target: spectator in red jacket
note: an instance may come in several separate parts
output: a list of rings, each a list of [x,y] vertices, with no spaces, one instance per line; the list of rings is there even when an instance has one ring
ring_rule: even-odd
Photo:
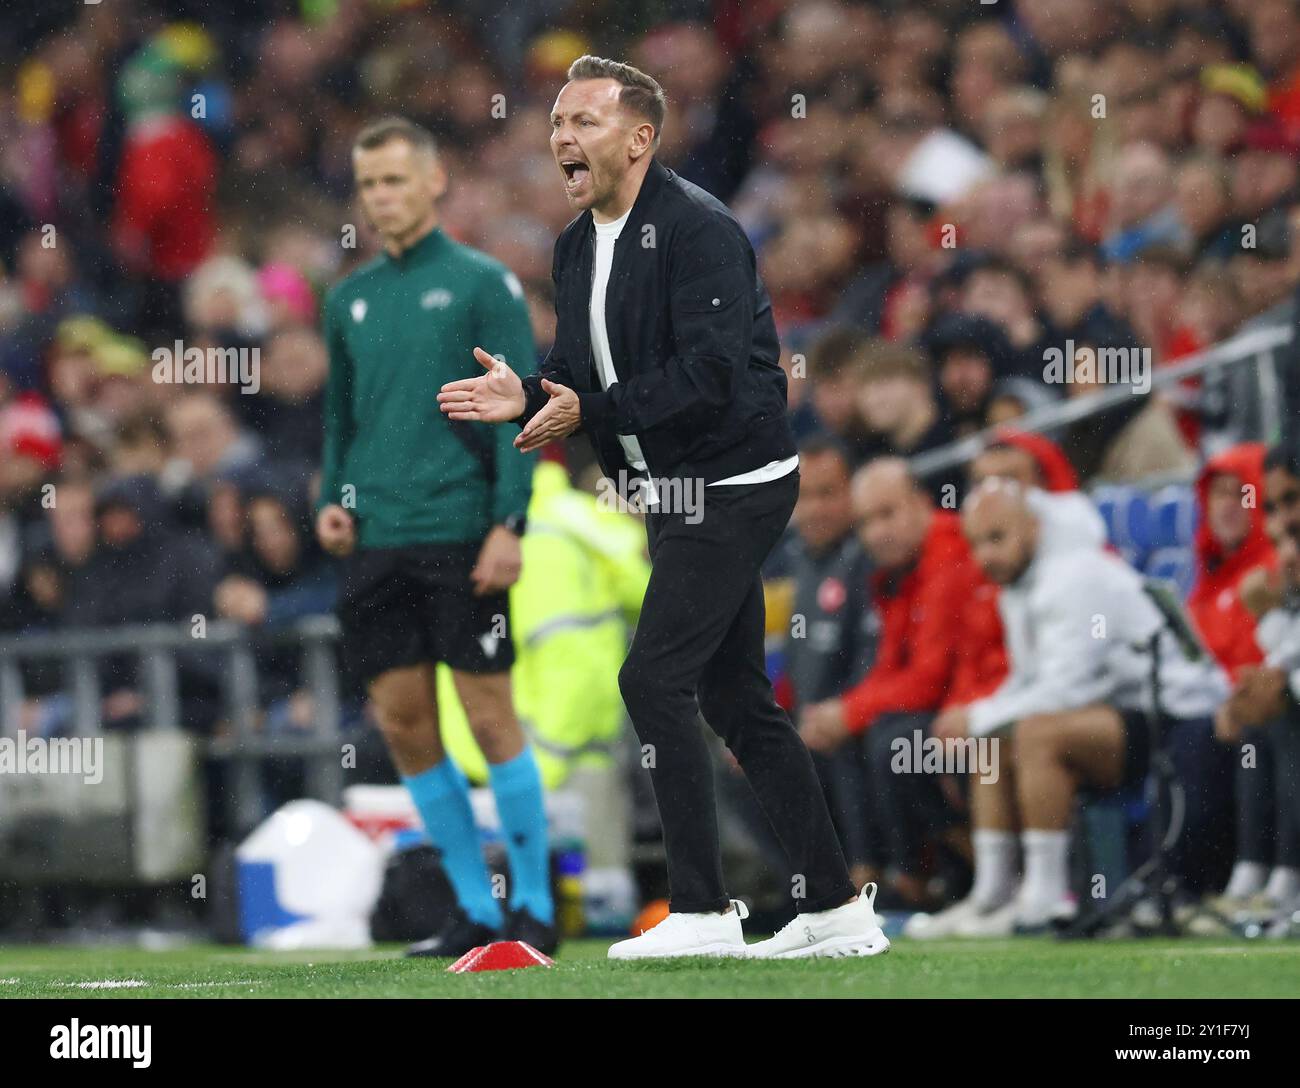
[[[1196,574],[1187,607],[1207,647],[1234,680],[1245,670],[1262,664],[1264,656],[1255,639],[1256,619],[1241,600],[1240,583],[1248,572],[1261,567],[1273,570],[1277,561],[1265,528],[1263,478],[1266,449],[1262,443],[1245,443],[1228,449],[1208,461],[1196,481],[1198,524],[1195,538]],[[1235,863],[1219,907],[1230,914],[1263,890],[1277,851],[1273,784],[1276,777],[1272,722],[1249,728],[1239,740],[1252,746],[1253,760],[1235,760],[1234,792],[1236,796]]]
[[[1237,586],[1245,573],[1259,566],[1274,568],[1274,552],[1264,526],[1262,478],[1265,447],[1260,443],[1244,443],[1224,451],[1207,462],[1197,480],[1198,527],[1195,535],[1196,575],[1187,605],[1207,647],[1234,679],[1243,666],[1260,664],[1264,656],[1255,642],[1255,619],[1240,599]]]
[[[955,514],[935,509],[931,499],[900,458],[881,458],[865,466],[854,479],[854,508],[861,540],[877,567],[870,587],[881,630],[875,662],[864,678],[839,698],[812,705],[800,716],[800,731],[811,749],[830,751],[850,735],[867,731],[869,773],[887,843],[888,881],[905,905],[915,907],[926,903],[924,848],[927,841],[944,840],[960,855],[966,852],[936,775],[923,773],[908,760],[899,760],[923,741],[952,681],[961,639],[960,615],[980,579]]]
[[[147,45],[127,62],[119,87],[119,96],[126,119],[126,133],[115,180],[111,232],[116,252],[123,266],[144,285],[147,332],[170,332],[181,318],[176,285],[190,274],[211,251],[216,235],[214,201],[218,164],[216,153],[205,132],[180,110],[182,95],[179,68],[161,50]]]

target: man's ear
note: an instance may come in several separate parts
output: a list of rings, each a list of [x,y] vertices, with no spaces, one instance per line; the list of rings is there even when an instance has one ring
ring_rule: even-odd
[[[648,121],[637,125],[633,132],[633,138],[630,156],[633,162],[639,161],[641,157],[653,148],[655,133],[653,125]]]
[[[429,155],[423,167],[426,182],[432,190],[435,200],[440,198],[445,194],[448,184],[448,177],[446,171],[441,162],[436,156]]]

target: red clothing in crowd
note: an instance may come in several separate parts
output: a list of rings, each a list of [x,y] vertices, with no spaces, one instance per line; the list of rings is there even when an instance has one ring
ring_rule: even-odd
[[[1300,68],[1295,68],[1274,82],[1269,91],[1268,113],[1276,120],[1285,138],[1294,143],[1300,143]]]
[[[996,444],[1014,447],[1028,453],[1038,465],[1043,489],[1050,492],[1062,492],[1078,490],[1079,484],[1077,475],[1068,458],[1057,444],[1039,433],[1018,431],[1010,428],[1002,428],[995,433]]]
[[[872,577],[874,603],[881,620],[881,635],[874,665],[865,677],[842,697],[845,722],[852,733],[868,728],[882,712],[931,711],[938,710],[950,685],[962,638],[960,612],[978,584],[979,574],[955,514],[935,510],[916,564],[905,572],[877,571]]]
[[[114,238],[122,251],[148,263],[144,271],[162,280],[176,281],[185,277],[209,254],[217,231],[212,207],[218,160],[206,135],[200,128],[182,117],[166,117],[142,125],[128,134],[117,176],[113,226]]]
[[[1185,326],[1176,326],[1160,347],[1161,365],[1168,365],[1202,350],[1207,346],[1195,332]],[[1193,449],[1198,448],[1201,434],[1201,420],[1199,412],[1192,408],[1177,408],[1175,415],[1177,425],[1186,443]],[[1201,377],[1190,377],[1179,382],[1179,389],[1191,395],[1198,391],[1202,383]]]
[[[1001,684],[1008,672],[1004,633],[998,606],[998,587],[977,571],[979,578],[969,599],[961,610],[960,625],[962,635],[952,680],[943,703],[944,708],[964,706],[991,693]]]
[[[1266,534],[1264,524],[1262,478],[1266,447],[1260,443],[1246,443],[1230,448],[1207,462],[1196,483],[1199,520],[1194,543],[1198,570],[1188,602],[1189,611],[1208,649],[1233,678],[1243,667],[1260,663],[1264,657],[1255,640],[1255,619],[1242,602],[1237,588],[1241,578],[1250,570],[1262,566],[1272,569],[1276,563],[1274,549]],[[1253,504],[1248,506],[1250,528],[1244,542],[1227,555],[1211,532],[1206,517],[1208,491],[1213,477],[1226,473],[1235,476],[1248,491],[1242,496],[1253,496]]]

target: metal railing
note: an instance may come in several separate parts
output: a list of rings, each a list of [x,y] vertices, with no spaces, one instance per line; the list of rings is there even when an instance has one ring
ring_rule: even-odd
[[[222,698],[221,729],[203,741],[208,758],[231,763],[233,774],[226,802],[234,827],[249,828],[261,820],[258,762],[272,756],[303,758],[310,795],[337,806],[341,801],[343,785],[341,698],[335,649],[340,629],[334,616],[313,616],[271,631],[261,631],[226,621],[209,622],[199,638],[189,624],[154,624],[27,634],[0,639],[0,734],[14,735],[24,699],[23,663],[62,662],[72,701],[72,733],[79,737],[95,737],[103,731],[101,665],[105,658],[133,657],[138,665],[137,680],[145,700],[144,729],[177,730],[185,727],[180,677],[183,659],[197,655],[220,665],[214,672]],[[268,734],[259,728],[262,712],[257,655],[262,650],[295,645],[300,653],[300,687],[313,697],[314,728],[301,734]]]
[[[1283,404],[1277,369],[1277,352],[1292,342],[1294,328],[1288,323],[1249,329],[1203,351],[1152,370],[1151,393],[1188,379],[1242,369],[1249,363],[1254,362],[1252,396],[1255,419],[1239,428],[1259,433],[1236,435],[1239,441],[1248,437],[1275,443],[1283,434]],[[1130,386],[1119,385],[1030,411],[1010,424],[1020,430],[1047,433],[1118,407],[1136,396]],[[912,457],[911,469],[922,478],[965,464],[979,454],[995,438],[997,427],[988,427],[978,433]]]

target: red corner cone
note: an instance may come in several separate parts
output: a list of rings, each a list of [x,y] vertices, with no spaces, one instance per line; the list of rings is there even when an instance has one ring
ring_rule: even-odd
[[[532,967],[549,967],[554,965],[554,961],[524,941],[499,941],[472,949],[447,968],[450,973],[464,973],[503,970]]]

